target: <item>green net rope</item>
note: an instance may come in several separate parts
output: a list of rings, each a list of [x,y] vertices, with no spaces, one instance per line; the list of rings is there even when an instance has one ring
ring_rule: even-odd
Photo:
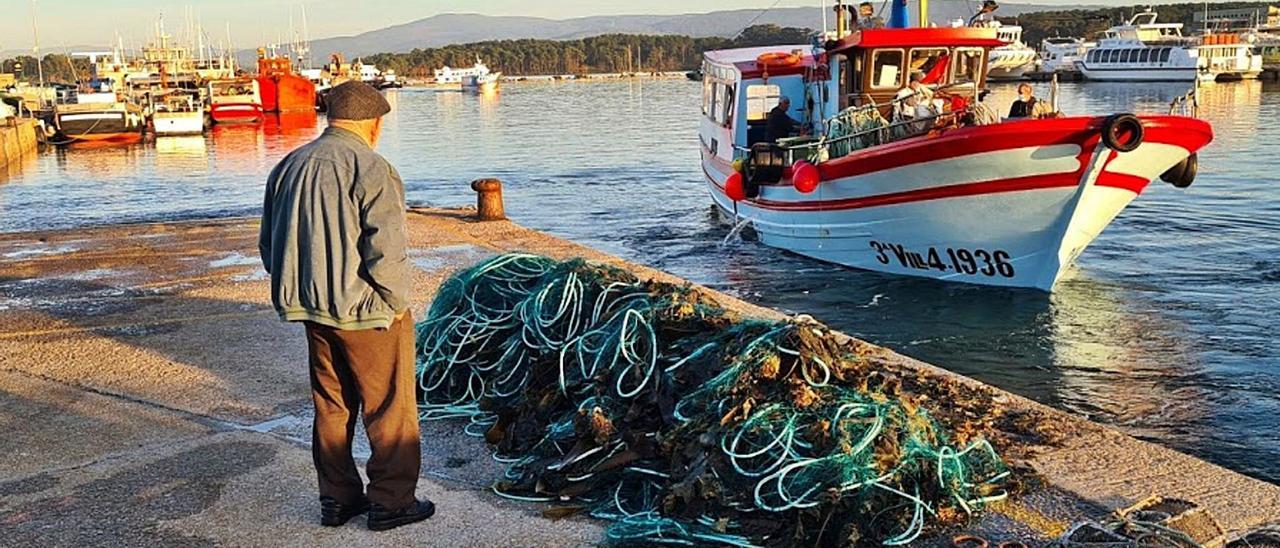
[[[466,433],[487,438],[506,470],[493,492],[515,500],[554,502],[612,522],[606,534],[609,544],[755,545],[909,544],[934,524],[971,514],[1004,495],[1002,483],[1010,474],[990,444],[978,438],[959,447],[918,401],[819,323],[742,320],[691,288],[640,281],[627,271],[579,260],[559,261],[528,254],[504,254],[458,273],[445,281],[417,331],[419,402],[424,420],[464,419]]]

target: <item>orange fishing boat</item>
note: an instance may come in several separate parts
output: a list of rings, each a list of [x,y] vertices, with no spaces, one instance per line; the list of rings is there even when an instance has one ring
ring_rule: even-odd
[[[259,49],[257,82],[260,90],[263,110],[267,112],[314,112],[316,105],[316,86],[311,80],[294,72],[290,61],[287,57],[267,56],[265,50]]]

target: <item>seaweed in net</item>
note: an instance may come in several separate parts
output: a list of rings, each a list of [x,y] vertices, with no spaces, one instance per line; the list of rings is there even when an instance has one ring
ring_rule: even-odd
[[[932,525],[953,525],[1003,495],[1009,472],[990,444],[962,419],[945,429],[923,406],[924,398],[902,389],[903,380],[871,366],[855,347],[813,321],[780,322],[738,318],[701,292],[688,287],[640,281],[626,271],[578,260],[559,262],[537,256],[516,254],[496,257],[447,279],[418,331],[419,397],[424,419],[467,418],[467,433],[485,436],[507,468],[492,490],[505,498],[560,503],[612,522],[606,538],[612,544],[841,545],[909,543]]]

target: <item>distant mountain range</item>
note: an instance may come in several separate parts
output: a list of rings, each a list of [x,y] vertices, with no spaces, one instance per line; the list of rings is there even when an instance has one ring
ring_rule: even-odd
[[[712,36],[733,36],[745,27],[754,24],[775,24],[780,26],[818,28],[823,23],[820,7],[773,9],[763,13],[759,10],[728,10],[701,14],[593,16],[559,20],[525,16],[490,16],[474,14],[443,14],[352,36],[313,40],[312,52],[318,63],[333,53],[341,53],[350,58],[377,53],[403,53],[415,49],[481,41],[525,38],[567,40],[612,33],[645,34],[677,34],[697,37]],[[937,2],[931,8],[931,20],[940,23],[970,16],[969,6],[960,2]],[[997,15],[1014,16],[1027,12],[1090,8],[1098,6],[1076,6],[1002,3]]]
[[[376,53],[403,53],[414,49],[483,41],[526,38],[568,40],[613,33],[644,34],[674,34],[698,37],[715,36],[731,37],[747,26],[755,24],[774,24],[787,27],[818,28],[823,23],[821,7],[768,9],[731,10],[697,14],[592,16],[560,20],[525,16],[491,16],[475,14],[443,14],[350,36],[312,40],[312,52],[316,63],[323,62],[331,53],[341,53],[349,59]],[[977,0],[970,2],[935,2],[931,7],[931,20],[941,24],[957,18],[969,18],[971,7],[981,3]],[[1002,3],[997,15],[1007,17],[1029,12],[1096,8],[1096,5],[1059,5]],[[78,46],[73,48],[45,48],[45,53],[103,50],[102,47]],[[29,50],[0,51],[0,59],[29,53]],[[239,52],[242,60],[252,62],[256,47]]]

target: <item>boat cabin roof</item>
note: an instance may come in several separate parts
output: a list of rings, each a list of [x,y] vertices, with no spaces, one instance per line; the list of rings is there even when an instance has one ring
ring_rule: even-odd
[[[777,76],[788,74],[799,74],[805,69],[817,65],[812,45],[777,45],[708,51],[704,53],[705,58],[709,63],[723,67],[731,67],[737,70],[743,79],[759,78],[764,72],[764,68],[756,61],[759,56],[766,53],[790,53],[798,50],[801,55],[801,61],[793,66],[782,69],[771,69],[770,74]]]
[[[829,53],[841,53],[853,49],[929,47],[1000,47],[1007,43],[997,38],[997,28],[955,27],[941,28],[871,29],[856,31],[842,39],[833,47],[829,48]]]

